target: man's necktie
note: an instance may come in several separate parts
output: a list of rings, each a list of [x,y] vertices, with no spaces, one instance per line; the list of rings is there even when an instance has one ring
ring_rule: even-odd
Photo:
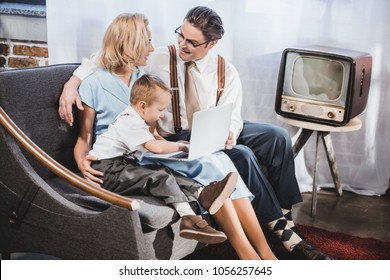
[[[185,80],[185,100],[187,116],[189,128],[191,131],[192,125],[192,121],[194,112],[196,112],[200,110],[200,106],[198,96],[196,90],[196,86],[191,71],[194,67],[195,66],[195,62],[191,61],[185,63],[186,67]]]

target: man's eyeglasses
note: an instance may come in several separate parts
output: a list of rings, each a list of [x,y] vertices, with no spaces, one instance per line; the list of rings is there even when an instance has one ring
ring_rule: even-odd
[[[210,42],[210,40],[206,41],[207,42],[200,43],[198,44],[189,39],[186,39],[183,35],[179,30],[181,29],[181,26],[180,26],[174,31],[176,35],[179,42],[180,43],[185,40],[190,47],[195,48],[196,48],[202,45],[206,44]]]

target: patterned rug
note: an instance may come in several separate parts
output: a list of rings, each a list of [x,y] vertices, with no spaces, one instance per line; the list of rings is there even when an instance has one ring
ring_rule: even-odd
[[[342,233],[334,232],[329,231],[310,226],[298,225],[298,228],[307,241],[325,253],[337,260],[390,260],[390,242],[385,242],[371,238],[363,238]],[[221,244],[210,245],[195,253],[187,257],[186,259],[197,259],[201,260],[214,259],[222,259],[233,260],[238,258],[233,249],[227,241]],[[266,232],[265,233],[271,247],[275,254],[280,259],[292,259],[273,234]]]
[[[385,242],[371,238],[363,238],[341,233],[337,233],[328,231],[314,227],[299,225],[299,229],[310,243],[321,249],[324,252],[336,259],[343,260],[390,260],[390,242]]]

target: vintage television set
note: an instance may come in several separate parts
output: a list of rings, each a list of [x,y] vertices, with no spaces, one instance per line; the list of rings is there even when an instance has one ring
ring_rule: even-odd
[[[276,94],[275,109],[276,113],[284,117],[334,126],[345,126],[350,120],[364,111],[367,103],[371,77],[372,58],[370,54],[363,52],[319,46],[313,46],[308,48],[287,48],[282,53]]]

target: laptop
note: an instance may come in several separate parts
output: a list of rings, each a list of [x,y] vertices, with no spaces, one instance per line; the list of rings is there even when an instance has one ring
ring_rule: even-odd
[[[183,161],[190,161],[211,153],[221,150],[225,148],[225,144],[229,134],[231,118],[233,107],[233,103],[221,105],[194,113],[193,118],[192,131],[191,131],[189,152],[185,152],[181,151],[167,154],[161,154],[147,153],[143,156],[150,158]]]

